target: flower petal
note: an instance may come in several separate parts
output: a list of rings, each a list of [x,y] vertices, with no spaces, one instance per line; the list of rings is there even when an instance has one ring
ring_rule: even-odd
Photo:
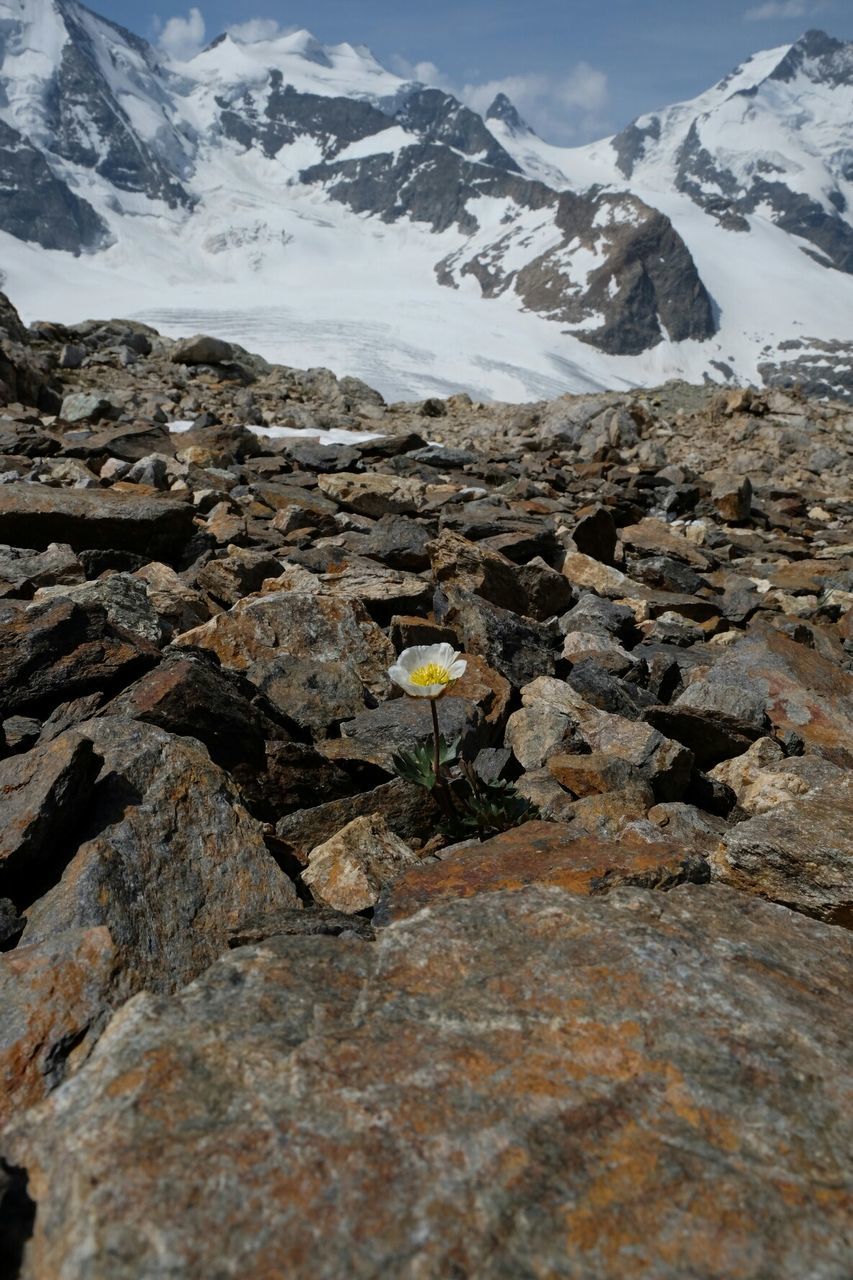
[[[467,667],[467,662],[465,659],[457,658],[449,667],[449,673],[454,681],[460,678],[464,673]]]

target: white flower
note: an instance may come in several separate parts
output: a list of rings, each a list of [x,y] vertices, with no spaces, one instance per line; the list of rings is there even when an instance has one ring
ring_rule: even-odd
[[[436,645],[414,646],[403,651],[388,672],[391,680],[402,688],[409,696],[436,699],[465,672],[467,664],[448,642]]]

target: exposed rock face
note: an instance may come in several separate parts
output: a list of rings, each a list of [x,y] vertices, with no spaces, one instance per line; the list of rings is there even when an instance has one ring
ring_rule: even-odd
[[[108,228],[90,204],[53,173],[42,153],[5,122],[0,122],[0,223],[6,232],[24,241],[34,242],[47,249],[68,251],[75,254],[104,247],[109,239]]]
[[[121,1280],[153,1272],[166,1251],[174,1268],[212,1273],[218,1267],[328,1277],[405,1268],[422,1274],[552,1272],[571,1258],[572,1275],[591,1278],[650,1275],[665,1257],[672,1273],[752,1277],[760,1271],[794,1280],[816,1269],[839,1275],[845,1266],[843,1169],[852,1143],[847,1109],[850,936],[733,892],[690,885],[666,895],[619,889],[606,900],[582,900],[551,887],[490,894],[420,914],[381,933],[376,945],[335,938],[282,938],[234,952],[183,993],[165,1001],[141,995],[116,1018],[85,1067],[38,1109],[17,1121],[6,1143],[14,1162],[27,1168],[38,1209],[24,1276]]]

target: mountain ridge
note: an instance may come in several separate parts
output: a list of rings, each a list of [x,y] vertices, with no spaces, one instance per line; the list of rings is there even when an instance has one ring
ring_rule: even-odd
[[[716,117],[744,86],[755,96],[781,66],[783,95],[816,65],[824,69],[823,98],[848,94],[848,47],[821,33],[808,33],[800,43],[753,58],[697,101],[705,112],[683,103],[639,119],[612,138],[585,148],[554,148],[538,139],[504,95],[482,116],[442,89],[404,80],[385,70],[362,45],[322,45],[304,30],[248,45],[225,33],[188,62],[165,62],[146,42],[70,0],[17,4],[2,0],[1,77],[7,96],[0,113],[0,224],[7,283],[25,312],[43,289],[32,277],[48,263],[100,297],[129,297],[122,310],[146,306],[156,279],[170,298],[187,289],[217,299],[244,294],[254,273],[276,288],[304,292],[310,306],[336,286],[342,295],[360,287],[368,257],[379,292],[416,288],[434,329],[461,312],[476,333],[483,307],[503,299],[499,323],[522,336],[534,363],[553,372],[578,366],[594,385],[659,381],[662,375],[741,379],[756,377],[760,354],[714,269],[729,247],[723,238],[711,251],[711,278],[702,260],[709,228],[695,223],[689,207],[698,208],[721,232],[767,238],[770,225],[783,233],[770,247],[791,275],[805,246],[819,268],[853,271],[853,161],[826,194],[814,175],[830,173],[832,137],[817,156],[809,133],[782,173],[748,172],[749,160],[721,156],[715,142]],[[853,281],[844,281],[838,331],[815,328],[814,340],[853,339]],[[770,335],[783,343],[797,339],[793,303],[785,303],[789,322]],[[488,367],[492,354],[486,347],[469,361],[469,370]],[[810,151],[812,170],[800,181],[800,152]],[[58,257],[78,253],[79,264],[59,270]],[[759,97],[753,108],[768,118],[772,106]],[[814,296],[817,286],[807,272],[801,289]],[[842,118],[835,131],[844,145],[848,130]],[[34,217],[32,190],[41,191]]]

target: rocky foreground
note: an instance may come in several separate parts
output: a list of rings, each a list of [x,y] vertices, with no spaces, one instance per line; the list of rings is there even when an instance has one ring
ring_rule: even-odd
[[[853,413],[791,394],[677,386],[523,406],[475,405],[466,397],[390,406],[358,380],[277,367],[208,337],[175,343],[121,321],[26,329],[4,303],[0,436],[0,1066],[2,1274],[44,1280],[324,1277],[843,1280],[851,1274],[851,1014],[853,1010]],[[447,844],[429,793],[394,776],[391,755],[429,739],[429,708],[394,693],[386,672],[401,647],[436,640],[464,650],[469,669],[439,704],[442,724],[486,778],[511,780],[538,816],[485,842]],[[345,445],[258,436],[251,423],[378,433]]]

